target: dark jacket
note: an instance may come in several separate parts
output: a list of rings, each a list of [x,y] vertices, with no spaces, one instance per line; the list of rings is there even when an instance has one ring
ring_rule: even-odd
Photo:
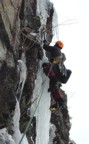
[[[51,53],[51,58],[55,58],[61,56],[61,52],[60,48],[54,45],[55,46],[50,46],[46,44],[43,45],[43,49],[44,49],[49,52]]]
[[[66,69],[66,76],[62,74],[60,70],[58,65],[56,63],[53,67],[53,70],[56,76],[57,80],[59,80],[61,83],[66,84],[69,79],[71,75],[72,71],[68,69]]]

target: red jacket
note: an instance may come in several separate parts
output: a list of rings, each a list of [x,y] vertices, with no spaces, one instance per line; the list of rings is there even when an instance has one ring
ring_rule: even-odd
[[[52,68],[51,67],[51,66],[48,62],[47,66],[43,67],[43,70],[47,77],[48,75],[49,79],[51,77],[55,77],[55,74]]]
[[[52,91],[52,95],[54,99],[58,100],[63,98],[63,96],[60,90],[61,89],[56,89],[53,93]]]

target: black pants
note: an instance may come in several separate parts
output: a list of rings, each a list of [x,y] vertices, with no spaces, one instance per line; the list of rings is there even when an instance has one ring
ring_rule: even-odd
[[[50,77],[49,86],[50,90],[53,91],[55,90],[55,88],[57,81],[53,76],[51,79]]]

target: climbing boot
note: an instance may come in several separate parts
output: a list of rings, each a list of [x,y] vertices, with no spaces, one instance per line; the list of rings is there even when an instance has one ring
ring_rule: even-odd
[[[54,104],[50,106],[50,110],[54,111],[57,110],[57,104]]]

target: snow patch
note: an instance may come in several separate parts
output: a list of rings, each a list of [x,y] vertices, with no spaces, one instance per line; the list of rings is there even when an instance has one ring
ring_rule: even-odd
[[[4,128],[0,130],[0,144],[15,144],[14,140],[13,140],[11,135],[9,135],[6,128]]]
[[[50,128],[49,135],[50,136],[49,143],[47,144],[53,144],[53,140],[56,135],[55,134],[56,128],[54,124],[50,124]]]

